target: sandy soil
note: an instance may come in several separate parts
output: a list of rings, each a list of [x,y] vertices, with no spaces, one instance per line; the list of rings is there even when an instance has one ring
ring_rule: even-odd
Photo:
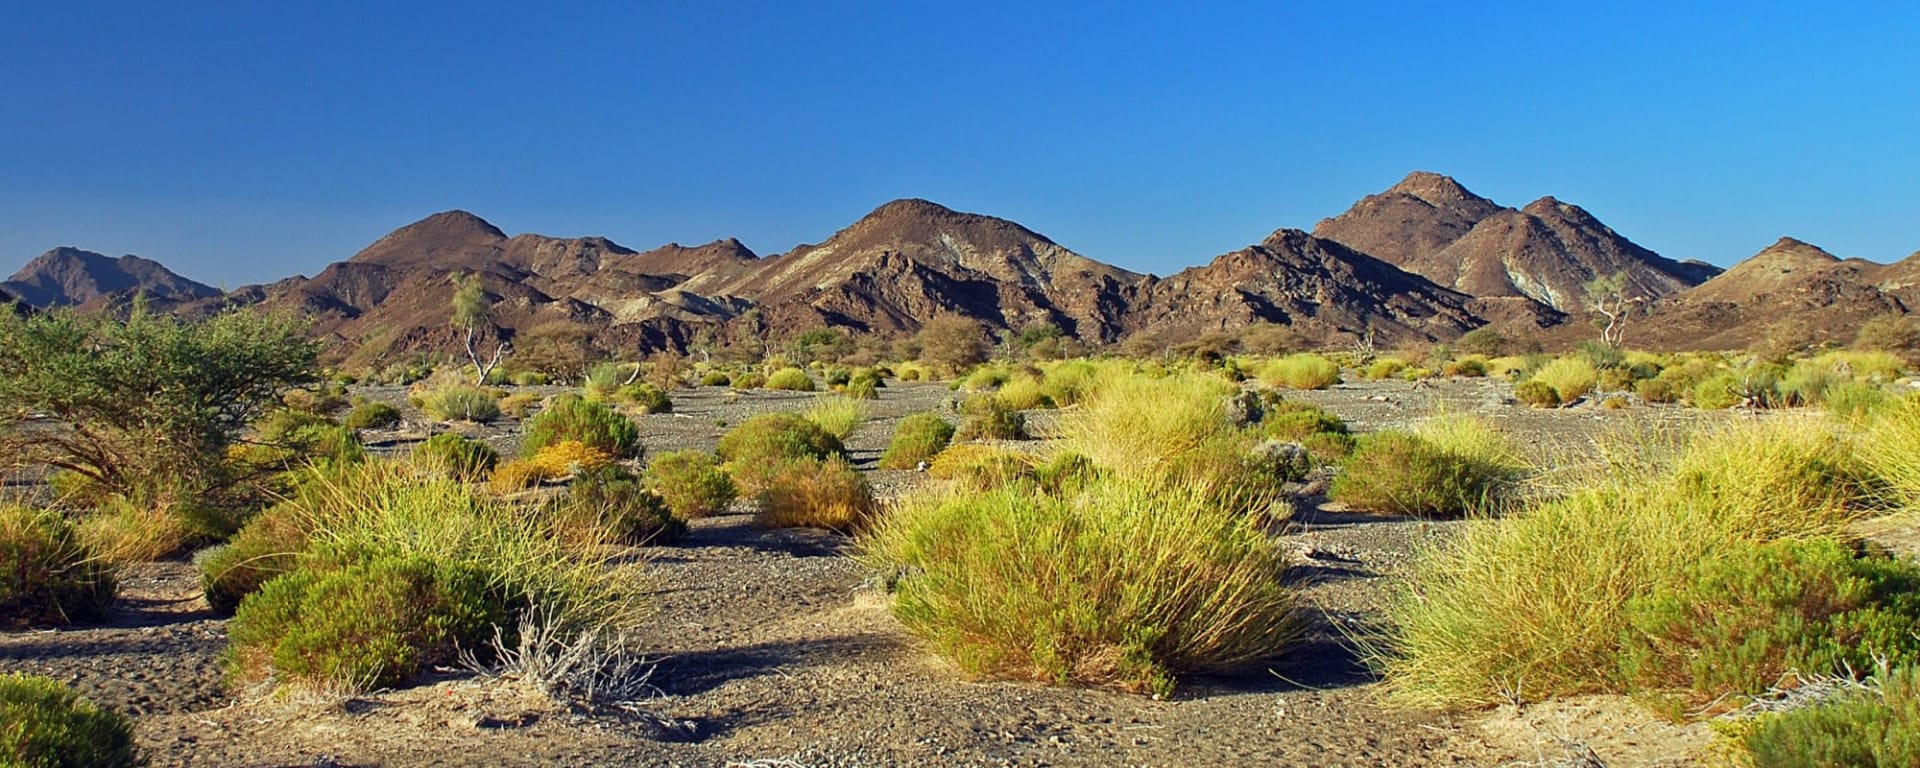
[[[69,682],[104,705],[135,714],[139,740],[157,766],[502,765],[781,766],[1123,766],[1268,765],[1328,766],[1685,765],[1707,741],[1699,729],[1675,729],[1619,700],[1605,698],[1455,716],[1394,710],[1381,704],[1376,684],[1346,638],[1376,621],[1385,586],[1422,544],[1444,536],[1455,524],[1324,513],[1309,499],[1281,538],[1302,558],[1295,572],[1317,623],[1309,641],[1265,670],[1188,682],[1168,702],[1106,691],[964,680],[897,627],[843,538],[818,531],[760,531],[748,525],[747,509],[697,522],[686,541],[644,550],[660,609],[641,641],[657,658],[657,696],[627,711],[584,712],[559,707],[506,681],[449,669],[407,689],[350,697],[257,698],[221,687],[224,622],[208,612],[188,563],[157,563],[128,570],[115,618],[105,626],[0,635],[0,670],[27,670]],[[1609,429],[1646,430],[1706,416],[1671,408],[1533,410],[1513,404],[1500,382],[1455,381],[1420,387],[1399,382],[1373,383],[1297,395],[1327,405],[1362,430],[1402,425],[1439,410],[1475,412],[1496,420],[1541,456],[1576,455]],[[725,429],[760,411],[804,408],[812,395],[707,389],[675,392],[675,413],[641,418],[649,451],[712,446]],[[884,388],[870,420],[849,442],[855,461],[868,470],[901,415],[942,408],[951,393],[936,384]],[[440,426],[414,421],[368,438],[383,450],[401,450]],[[913,472],[874,472],[882,493],[894,493],[922,480]],[[511,450],[516,439],[510,424],[462,428]],[[404,401],[396,389],[373,396]]]

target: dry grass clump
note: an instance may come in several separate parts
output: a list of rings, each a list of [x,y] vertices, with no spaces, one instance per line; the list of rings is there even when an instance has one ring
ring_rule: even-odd
[[[1031,454],[980,444],[959,444],[948,447],[932,459],[926,472],[934,479],[957,482],[965,487],[984,489],[996,487],[1029,477],[1036,462]]]
[[[1427,517],[1493,513],[1512,500],[1527,468],[1503,436],[1479,419],[1458,415],[1445,415],[1428,419],[1411,432],[1383,431],[1364,437],[1342,465],[1330,491],[1331,498],[1357,510]]]
[[[782,466],[762,495],[762,509],[753,521],[757,526],[769,528],[810,527],[855,534],[868,528],[879,507],[864,477],[840,456],[828,460],[804,459],[789,462]]]
[[[996,397],[984,394],[970,396],[962,403],[961,410],[964,415],[964,420],[956,435],[959,440],[1024,440],[1029,438],[1024,415]]]
[[[421,408],[429,417],[443,421],[466,421],[484,423],[493,421],[501,416],[499,401],[490,391],[464,384],[450,384],[428,392],[421,396]]]
[[[1535,371],[1531,380],[1540,382],[1551,387],[1563,404],[1571,403],[1593,392],[1599,380],[1599,370],[1585,356],[1576,356],[1557,357]]]
[[[76,522],[76,534],[96,556],[110,564],[152,562],[181,553],[196,541],[205,541],[186,516],[166,501],[142,502],[114,496]]]
[[[1860,574],[1885,567],[1884,560],[1859,564],[1846,548],[1819,550],[1858,510],[1867,487],[1847,454],[1848,444],[1817,419],[1794,419],[1742,424],[1696,434],[1670,463],[1645,461],[1639,445],[1603,449],[1610,466],[1584,486],[1520,514],[1470,524],[1448,542],[1422,554],[1388,611],[1391,629],[1373,650],[1373,662],[1387,678],[1393,698],[1420,707],[1449,708],[1595,692],[1661,693],[1667,688],[1686,688],[1686,701],[1699,702],[1779,684],[1780,659],[1797,663],[1805,676],[1834,673],[1831,635],[1815,627],[1837,615],[1847,623],[1890,605],[1900,617],[1916,614],[1913,601],[1853,600],[1870,581]],[[1690,674],[1687,658],[1724,671],[1687,680],[1642,675],[1649,668]],[[1850,652],[1911,654],[1910,637],[1905,647],[1853,645]],[[1776,541],[1805,542],[1815,550],[1765,551]],[[1823,594],[1844,599],[1822,603],[1812,597]]]
[[[914,469],[920,462],[929,460],[946,448],[956,432],[954,427],[935,413],[917,413],[902,418],[896,427],[888,447],[880,457],[879,464],[882,469]]]
[[[766,376],[764,388],[775,390],[811,392],[817,388],[814,382],[805,371],[794,367],[779,368]]]
[[[471,482],[485,479],[499,463],[499,453],[486,444],[453,432],[445,432],[433,436],[414,448],[410,459],[417,465],[429,471],[445,475],[462,482]]]
[[[1307,390],[1324,389],[1340,382],[1339,366],[1327,358],[1311,353],[1300,353],[1267,362],[1258,369],[1258,378],[1268,386]]]
[[[857,428],[867,420],[868,408],[861,400],[842,396],[828,396],[819,398],[805,413],[805,417],[830,435],[842,442],[846,441]]]
[[[104,619],[117,589],[112,566],[90,549],[78,531],[58,511],[8,504],[0,506],[0,629],[61,626]]]
[[[862,560],[893,577],[893,613],[912,631],[971,676],[1099,685],[1166,695],[1182,675],[1232,669],[1275,656],[1290,646],[1300,633],[1296,596],[1282,581],[1286,559],[1243,513],[1205,503],[1205,490],[1135,482],[1097,482],[1070,496],[1052,496],[1024,483],[988,491],[923,495],[892,511],[863,544]]]
[[[498,626],[510,627],[528,604],[557,606],[575,627],[636,619],[640,585],[629,568],[612,566],[607,559],[612,530],[584,543],[577,532],[563,542],[540,519],[449,479],[421,478],[407,468],[384,461],[310,474],[294,497],[255,519],[241,535],[260,525],[279,530],[263,537],[299,546],[276,554],[289,567],[241,599],[229,631],[232,644],[226,656],[231,675],[242,684],[265,681],[350,692],[403,682],[427,665],[451,661],[455,648],[474,647]],[[248,563],[228,560],[228,570]]]
[[[1103,383],[1079,412],[1061,422],[1065,433],[1064,449],[1091,458],[1095,464],[1121,474],[1165,476],[1180,455],[1234,431],[1227,418],[1228,399],[1234,392],[1233,386],[1216,377],[1187,374],[1157,378],[1141,376],[1112,377]]]

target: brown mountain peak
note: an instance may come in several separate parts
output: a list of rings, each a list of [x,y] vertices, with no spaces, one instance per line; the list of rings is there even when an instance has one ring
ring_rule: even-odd
[[[1385,194],[1403,194],[1418,198],[1434,205],[1445,207],[1448,203],[1467,202],[1490,202],[1468,190],[1452,177],[1427,171],[1414,171],[1387,190]]]
[[[383,266],[469,268],[496,258],[508,238],[501,230],[478,216],[463,210],[451,210],[435,214],[395,230],[350,258],[350,262],[379,264]]]
[[[33,306],[79,305],[106,296],[139,290],[154,298],[183,301],[218,296],[220,291],[176,274],[158,262],[132,255],[115,258],[73,247],[58,247],[36,257],[3,284],[6,290]]]

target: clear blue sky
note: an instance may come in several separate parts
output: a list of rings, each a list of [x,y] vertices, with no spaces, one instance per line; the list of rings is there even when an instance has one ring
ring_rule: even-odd
[[[1788,234],[1844,255],[1895,261],[1920,246],[1920,3],[1210,3],[1199,13],[1186,4],[917,2],[473,3],[429,7],[389,3],[7,3],[0,18],[0,275],[56,244],[155,257],[193,278],[230,287],[321,269],[392,229],[441,209],[471,209],[511,233],[606,236],[638,249],[736,236],[763,254],[822,239],[888,199],[912,196],[1016,220],[1086,255],[1162,275],[1252,242],[1281,226],[1307,228],[1417,168],[1443,172],[1508,206],[1548,194],[1585,206],[1622,233],[1666,255],[1729,264]]]

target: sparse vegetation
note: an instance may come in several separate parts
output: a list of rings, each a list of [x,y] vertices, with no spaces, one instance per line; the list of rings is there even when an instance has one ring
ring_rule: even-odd
[[[793,413],[758,414],[722,436],[716,451],[744,494],[758,494],[768,489],[784,464],[803,459],[823,460],[845,453],[840,441],[810,420]]]
[[[1511,499],[1523,469],[1502,438],[1482,423],[1466,417],[1448,416],[1431,419],[1414,432],[1383,431],[1363,437],[1345,462],[1331,489],[1331,498],[1357,510],[1429,517],[1490,513]]]
[[[1533,373],[1532,380],[1547,385],[1559,399],[1561,404],[1569,404],[1593,392],[1599,380],[1599,371],[1591,361],[1583,356],[1568,356],[1553,359]]]
[[[462,384],[451,384],[432,391],[423,396],[421,408],[429,417],[442,421],[465,421],[483,423],[494,421],[501,416],[499,401],[489,391],[473,386]]]
[[[762,510],[754,519],[756,525],[768,528],[806,527],[821,528],[843,533],[857,533],[867,528],[878,509],[866,479],[843,458],[838,456],[824,460],[804,458],[785,462],[773,476],[762,494]]]
[[[492,447],[454,432],[445,432],[430,437],[414,449],[413,460],[424,468],[441,473],[462,482],[472,482],[482,480],[499,464],[500,456]]]
[[[837,440],[845,442],[867,418],[867,408],[861,401],[845,397],[828,396],[818,399],[813,406],[806,411],[805,417]]]
[[[1025,416],[990,394],[969,396],[962,404],[963,422],[956,436],[959,440],[1028,440]]]
[[[567,441],[579,442],[617,459],[633,459],[642,456],[639,429],[631,419],[601,402],[572,395],[563,395],[553,399],[547,407],[529,421],[522,450],[522,456],[534,456],[542,449],[554,444]]]
[[[377,429],[393,426],[401,421],[400,411],[390,404],[376,401],[367,401],[355,405],[342,419],[342,424],[352,429]]]
[[[788,367],[774,371],[766,377],[764,385],[766,389],[777,390],[809,392],[816,390],[816,385],[803,369]]]
[[[1326,358],[1313,353],[1299,353],[1270,361],[1259,368],[1258,376],[1261,381],[1269,386],[1305,390],[1323,389],[1341,382],[1339,366]]]

